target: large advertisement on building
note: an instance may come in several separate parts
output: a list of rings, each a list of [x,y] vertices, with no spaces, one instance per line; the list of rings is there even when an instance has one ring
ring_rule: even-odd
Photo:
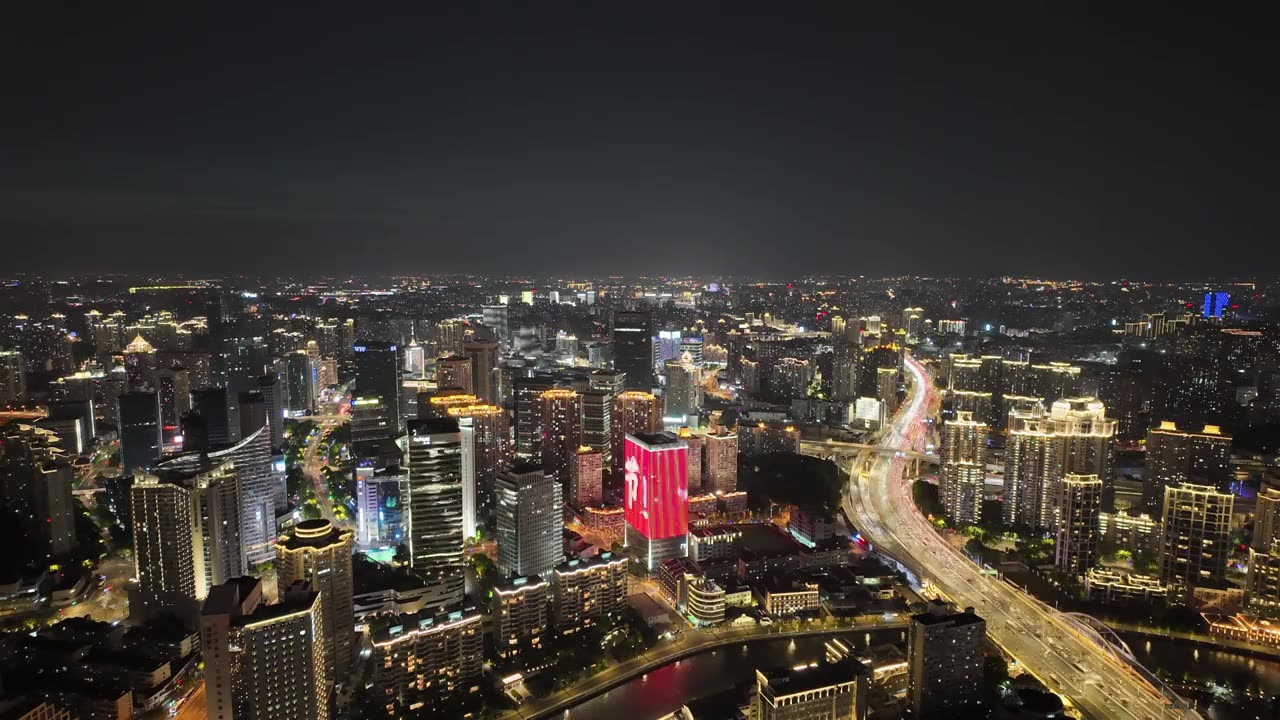
[[[650,540],[670,538],[686,534],[688,510],[687,505],[687,448],[681,441],[665,445],[649,446],[629,435],[625,438],[624,461],[624,506],[626,522]]]

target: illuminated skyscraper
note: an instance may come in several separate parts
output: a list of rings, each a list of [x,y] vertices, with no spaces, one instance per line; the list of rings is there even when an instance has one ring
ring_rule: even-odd
[[[582,398],[576,391],[565,389],[552,389],[542,392],[538,399],[540,437],[535,454],[534,461],[543,467],[548,476],[560,484],[562,490],[567,488],[571,463],[582,443],[581,421],[582,415]]]
[[[275,720],[326,720],[329,716],[331,684],[328,679],[322,593],[311,591],[304,583],[280,589],[280,602],[271,606],[264,603],[260,581],[255,578],[241,577],[212,589],[200,614],[201,642],[206,688],[207,716],[212,720],[237,720],[266,717]]]
[[[1058,569],[1071,575],[1082,575],[1095,565],[1099,556],[1098,545],[1100,538],[1100,519],[1103,483],[1096,475],[1066,474],[1056,485],[1058,497],[1055,503],[1059,516],[1055,537],[1055,556]]]
[[[665,408],[664,418],[669,418],[671,422],[685,424],[688,417],[697,415],[703,405],[703,389],[700,382],[700,371],[687,354],[679,361],[668,361],[665,366],[667,381],[666,393],[664,394]]]
[[[602,503],[603,456],[599,451],[586,446],[581,446],[572,460],[569,478],[568,502],[575,508],[599,507]]]
[[[323,627],[331,684],[345,679],[353,660],[354,629],[352,557],[354,536],[350,530],[340,530],[324,519],[302,520],[287,532],[276,545],[275,568],[279,587],[288,587],[297,582],[304,582],[321,595]]]
[[[791,357],[784,357],[779,359],[777,363],[771,370],[771,389],[778,398],[797,398],[806,396],[809,384],[813,378],[813,369],[811,363],[807,360]]]
[[[985,424],[974,420],[971,414],[962,412],[943,426],[941,455],[942,465],[939,492],[947,514],[954,522],[969,524],[980,522],[985,481],[986,446],[987,428]]]
[[[614,364],[615,369],[624,372],[627,389],[650,391],[653,386],[653,323],[651,313],[618,311],[614,313],[612,333]]]
[[[437,338],[436,357],[445,357],[462,354],[467,328],[465,321],[456,319],[449,319],[436,324],[436,332]]]
[[[117,425],[119,429],[120,441],[121,473],[132,474],[135,470],[151,468],[159,460],[163,443],[158,393],[152,391],[132,391],[119,396]]]
[[[27,393],[26,384],[25,365],[21,354],[14,350],[0,350],[0,407],[4,407],[20,405],[26,402]]]
[[[441,389],[455,389],[465,394],[473,394],[473,367],[471,358],[463,355],[453,355],[440,358],[436,365],[436,386]]]
[[[464,588],[463,531],[462,433],[455,419],[417,419],[409,422],[408,449],[408,522],[407,542],[412,570],[427,582],[432,592],[426,606],[438,609],[462,601]]]
[[[657,397],[650,393],[638,391],[626,391],[616,395],[613,399],[611,417],[611,452],[613,475],[615,479],[620,481],[622,474],[622,463],[624,456],[624,444],[626,435],[657,432],[662,428],[660,407]]]
[[[353,346],[355,362],[355,380],[352,396],[377,397],[386,416],[388,425],[393,431],[394,436],[399,436],[403,427],[399,406],[401,387],[401,376],[396,344],[378,341],[364,341]]]
[[[1011,414],[1006,442],[1003,511],[1005,523],[1020,524],[1038,528],[1046,526],[1046,489],[1050,488],[1060,475],[1059,459],[1052,430],[1041,414]]]
[[[538,466],[524,464],[500,474],[497,481],[497,520],[498,570],[504,577],[548,574],[563,560],[562,544],[563,510],[561,487]]]
[[[753,717],[759,720],[865,720],[869,709],[868,691],[870,670],[855,658],[850,657],[836,662],[822,662],[764,670],[757,669]]]
[[[915,718],[928,718],[975,716],[982,714],[982,680],[984,667],[985,621],[974,614],[972,608],[960,613],[950,613],[942,601],[934,601],[929,612],[912,616],[909,630],[907,702]]]
[[[1211,486],[1182,483],[1175,487],[1166,487],[1163,508],[1162,534],[1159,543],[1161,573],[1163,581],[1185,592],[1197,586],[1220,587],[1225,581],[1228,560],[1231,550],[1230,526],[1234,499],[1231,494],[1219,492]]]
[[[1256,508],[1254,515],[1255,521],[1251,547],[1256,550],[1267,552],[1275,541],[1280,540],[1280,488],[1270,487],[1264,487],[1258,491]]]
[[[603,465],[608,466],[612,455],[612,394],[606,390],[590,389],[580,393],[582,400],[582,444],[600,452]]]
[[[738,435],[722,429],[703,435],[704,443],[703,457],[706,470],[702,487],[703,492],[734,492],[737,488],[738,448]]]
[[[626,544],[644,561],[649,572],[655,570],[662,561],[668,558],[685,556],[688,524],[687,448],[679,438],[669,433],[626,435],[624,454],[624,506],[626,518]]]
[[[472,379],[471,392],[491,405],[501,405],[501,374],[499,370],[499,347],[498,342],[474,340],[464,344],[464,352],[471,361]]]
[[[1147,435],[1146,449],[1147,457],[1144,484],[1144,500],[1147,512],[1160,517],[1166,489],[1184,482],[1210,486],[1219,491],[1228,491],[1231,477],[1230,464],[1231,436],[1224,435],[1217,426],[1208,425],[1199,433],[1179,430],[1172,422],[1165,421],[1157,428],[1151,429]]]
[[[906,336],[906,341],[913,344],[919,342],[923,336],[923,309],[918,307],[903,309],[903,326]]]

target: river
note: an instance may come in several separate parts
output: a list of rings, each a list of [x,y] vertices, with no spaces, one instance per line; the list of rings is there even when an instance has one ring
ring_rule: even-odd
[[[756,667],[791,666],[821,659],[825,638],[811,637],[792,640],[773,640],[729,647],[691,657],[646,674],[572,709],[567,715],[573,720],[616,720],[620,717],[647,720],[672,712],[688,701],[706,698],[752,681]],[[1280,693],[1280,661],[1257,659],[1220,651],[1198,651],[1189,645],[1163,640],[1149,641],[1133,636],[1126,638],[1138,659],[1153,671],[1171,679],[1203,683],[1212,682],[1220,688],[1218,701],[1206,713],[1210,720],[1250,720],[1273,717],[1268,698]],[[871,644],[892,643],[904,646],[902,630],[886,630],[871,633]],[[860,649],[867,647],[867,632],[841,635]]]
[[[651,672],[571,709],[568,715],[571,720],[617,720],[621,718],[640,720],[652,719],[679,709],[685,702],[709,697],[754,680],[756,667],[796,666],[823,658],[826,637],[805,637],[792,640],[772,640],[732,646],[693,656]],[[858,649],[866,648],[869,635],[872,644],[905,644],[904,630],[882,630],[878,631],[839,634]]]

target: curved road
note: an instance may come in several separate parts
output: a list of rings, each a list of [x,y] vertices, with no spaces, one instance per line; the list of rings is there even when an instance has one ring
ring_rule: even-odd
[[[996,578],[982,574],[978,566],[944,540],[916,508],[904,470],[905,457],[874,452],[853,462],[844,507],[854,525],[878,550],[904,564],[959,606],[972,608],[987,621],[988,637],[1056,692],[1093,717],[1149,720],[1200,717],[1181,698],[1165,696],[1132,668],[1113,657],[1058,618],[1059,614]],[[908,355],[905,367],[914,380],[909,398],[890,425],[880,433],[880,441],[888,448],[905,451],[920,450],[926,435],[925,421],[935,398],[932,384],[923,367]],[[870,471],[860,478],[860,469],[869,467]]]

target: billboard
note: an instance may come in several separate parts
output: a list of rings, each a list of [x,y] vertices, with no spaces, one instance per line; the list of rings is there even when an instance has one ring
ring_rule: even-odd
[[[628,434],[625,439],[624,456],[624,508],[626,522],[644,537],[654,541],[687,534],[688,516],[687,498],[688,488],[687,465],[687,446],[675,436],[667,433],[645,434],[640,437]]]

